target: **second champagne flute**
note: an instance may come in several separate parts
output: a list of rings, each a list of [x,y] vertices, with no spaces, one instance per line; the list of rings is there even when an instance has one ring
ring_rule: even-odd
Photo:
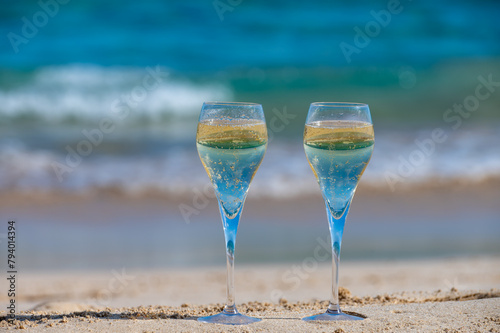
[[[222,219],[226,246],[227,268],[227,301],[222,313],[212,316],[197,318],[201,322],[237,325],[257,322],[261,319],[246,316],[238,313],[235,305],[234,290],[234,259],[236,235],[241,214],[250,184],[264,156],[267,145],[267,132],[263,110],[261,104],[247,103],[212,102],[204,104],[200,115],[197,132],[197,147],[200,158],[209,176],[216,194]]]
[[[345,222],[357,185],[371,157],[374,145],[374,135],[370,112],[367,104],[358,103],[312,103],[307,116],[304,134],[304,147],[307,158],[321,189],[326,208],[331,238],[333,266],[332,271],[332,295],[326,313],[304,318],[302,320],[309,321],[361,320],[363,317],[346,314],[340,310],[338,292],[338,270],[341,245]]]

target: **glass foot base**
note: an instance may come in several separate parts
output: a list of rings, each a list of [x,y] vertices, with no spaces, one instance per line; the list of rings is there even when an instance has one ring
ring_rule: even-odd
[[[213,316],[202,317],[198,318],[198,321],[207,323],[211,323],[231,325],[242,325],[249,324],[261,321],[261,319],[247,316],[241,314],[237,312],[235,313],[222,312]]]
[[[341,311],[332,311],[328,310],[325,313],[312,316],[308,317],[302,318],[302,320],[307,321],[349,321],[362,320],[366,318],[366,317],[359,315],[353,315],[345,313]]]

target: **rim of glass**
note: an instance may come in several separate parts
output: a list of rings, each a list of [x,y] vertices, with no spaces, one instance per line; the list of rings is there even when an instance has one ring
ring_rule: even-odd
[[[237,105],[242,106],[246,105],[253,106],[262,105],[258,103],[248,102],[224,102],[212,101],[210,102],[204,102],[204,105]]]
[[[310,104],[312,105],[310,106],[319,106],[338,107],[346,107],[350,106],[359,107],[368,107],[368,104],[363,103],[351,102],[315,102]]]

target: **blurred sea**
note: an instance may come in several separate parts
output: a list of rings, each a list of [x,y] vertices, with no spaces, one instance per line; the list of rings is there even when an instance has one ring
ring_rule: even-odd
[[[1,221],[14,218],[19,221],[19,249],[24,269],[139,266],[158,267],[223,263],[222,233],[214,200],[187,225],[179,212],[178,202],[191,204],[196,192],[209,182],[196,152],[195,135],[198,114],[204,101],[243,101],[263,103],[270,135],[268,151],[252,184],[239,238],[242,262],[269,262],[292,261],[312,255],[319,234],[327,238],[323,202],[302,148],[302,135],[309,103],[319,101],[363,102],[370,105],[376,136],[375,150],[350,214],[343,259],[354,259],[487,254],[498,255],[500,230],[497,186],[500,176],[500,49],[500,1],[401,0],[401,13],[391,15],[389,22],[346,60],[340,43],[355,45],[356,29],[364,30],[378,12],[387,8],[388,1],[243,1],[220,16],[211,0],[82,1],[72,0],[59,6],[43,25],[43,10],[38,1],[3,1],[0,10],[0,167]],[[473,111],[453,111],[465,102],[474,102],[479,86],[481,97]],[[430,142],[436,129],[447,139]],[[23,36],[35,18],[38,24],[28,37]],[[13,47],[12,34],[26,38]],[[405,187],[424,191],[390,192]],[[447,185],[459,184],[457,193]],[[493,82],[487,89],[484,80]]]
[[[423,1],[402,2],[402,13],[392,16],[389,24],[347,63],[339,46],[342,41],[354,45],[355,26],[363,28],[374,19],[370,12],[386,9],[386,1],[357,1],[346,4],[323,1],[294,3],[286,1],[247,1],[224,13],[222,21],[211,1],[72,1],[60,7],[27,43],[18,44],[16,54],[8,37],[10,32],[21,35],[25,16],[29,20],[42,9],[35,1],[16,1],[2,7],[0,14],[0,35],[4,36],[0,67],[0,190],[81,191],[96,188],[113,188],[135,193],[153,189],[179,195],[208,182],[194,147],[197,116],[204,100],[262,102],[273,138],[267,155],[250,192],[257,196],[288,197],[317,192],[300,143],[308,104],[315,101],[349,101],[364,102],[370,104],[376,132],[376,151],[362,181],[380,187],[388,187],[387,172],[398,175],[398,168],[412,157],[412,152],[419,149],[414,140],[426,141],[435,128],[442,128],[448,139],[436,145],[401,182],[410,185],[431,182],[473,183],[500,178],[500,91],[495,91],[472,112],[458,120],[444,119],[445,112],[475,92],[480,76],[500,82],[500,26],[497,22],[500,5],[498,1]],[[97,134],[102,118],[112,122],[113,129],[107,133]]]

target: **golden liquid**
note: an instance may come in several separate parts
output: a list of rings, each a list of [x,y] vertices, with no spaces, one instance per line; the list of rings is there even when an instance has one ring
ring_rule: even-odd
[[[198,124],[197,135],[197,143],[215,148],[228,149],[240,149],[256,147],[267,143],[267,129],[264,122],[257,120],[250,120],[238,119],[236,120],[211,120],[203,121]]]
[[[333,150],[358,149],[367,145],[372,145],[374,140],[374,134],[373,125],[369,123],[358,121],[316,121],[306,125],[304,135],[304,144],[317,148]]]

